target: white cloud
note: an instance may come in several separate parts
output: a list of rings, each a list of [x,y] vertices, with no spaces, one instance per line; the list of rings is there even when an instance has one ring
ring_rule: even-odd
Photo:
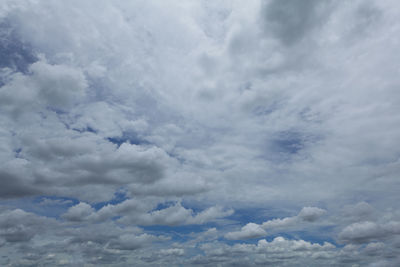
[[[109,204],[96,211],[88,204],[82,202],[68,209],[68,211],[62,215],[63,218],[70,221],[81,222],[100,222],[109,220],[114,217],[121,216],[117,221],[125,224],[152,225],[168,225],[172,226],[177,225],[202,224],[222,219],[233,214],[234,210],[226,210],[218,206],[211,207],[195,214],[192,209],[188,209],[184,207],[179,203],[175,203],[175,204],[165,208],[155,210],[157,202],[148,198],[146,202],[142,200],[133,199],[129,199],[115,205]]]
[[[228,209],[226,210],[222,207],[218,206],[214,206],[200,212],[193,217],[189,218],[187,222],[189,224],[203,224],[207,222],[219,219],[230,216],[234,213],[234,209]]]
[[[30,114],[23,114],[35,111],[41,111],[40,108],[46,108],[62,109],[71,108],[71,105],[78,102],[84,95],[87,84],[85,77],[81,70],[64,65],[53,65],[49,64],[43,59],[34,63],[29,67],[30,75],[22,75],[19,73],[12,74],[10,78],[11,82],[4,86],[0,89],[1,101],[3,110],[10,112],[12,117]]]
[[[323,244],[312,243],[302,240],[289,240],[282,237],[276,237],[270,242],[264,239],[259,240],[257,244],[243,244],[239,243],[231,246],[225,244],[211,243],[206,243],[201,247],[205,254],[203,257],[199,256],[193,258],[192,261],[199,264],[211,264],[217,262],[222,262],[227,265],[240,262],[243,265],[256,263],[259,264],[273,264],[278,265],[288,264],[292,266],[299,264],[306,265],[317,259],[322,263],[327,263],[336,256],[335,246],[327,242]],[[324,252],[326,257],[321,257]]]
[[[231,240],[238,240],[255,238],[259,238],[267,235],[267,233],[261,226],[254,223],[249,223],[242,227],[240,231],[227,233],[224,237]]]
[[[265,222],[260,225],[253,223],[249,223],[242,227],[240,231],[230,232],[225,235],[225,238],[233,240],[237,240],[262,237],[267,235],[267,232],[264,230],[272,231],[280,229],[286,229],[288,230],[294,227],[298,227],[305,223],[315,222],[317,220],[326,213],[326,210],[315,207],[304,207],[299,213],[298,215],[292,217],[288,217],[281,219],[273,219]]]
[[[314,207],[304,207],[299,213],[298,215],[292,217],[288,217],[281,219],[273,219],[262,223],[262,227],[265,229],[281,228],[290,227],[303,222],[313,222],[317,220],[326,213],[326,210],[320,208]]]

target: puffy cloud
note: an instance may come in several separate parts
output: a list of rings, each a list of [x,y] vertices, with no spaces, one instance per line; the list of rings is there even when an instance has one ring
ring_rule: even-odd
[[[41,217],[29,212],[26,212],[20,209],[16,209],[14,210],[7,210],[0,213],[0,236],[7,242],[12,243],[27,242],[33,239],[37,235],[43,234],[48,228],[52,228],[56,222],[52,219],[45,217]]]
[[[81,202],[81,203],[78,204],[68,209],[68,210],[64,215],[63,213],[63,218],[64,218],[70,221],[83,221],[88,218],[88,217],[94,213],[94,209],[89,205],[86,203]]]
[[[400,234],[400,222],[396,221],[390,221],[386,223],[381,224],[373,222],[367,221],[357,222],[347,226],[341,231],[339,235],[339,239],[346,242],[357,243],[364,243],[377,240],[383,240],[389,237]]]
[[[322,209],[315,207],[304,207],[300,212],[298,215],[298,216],[301,220],[309,222],[313,222],[317,220],[323,215],[327,212],[323,209]]]
[[[227,233],[225,236],[225,238],[233,240],[243,239],[258,238],[267,235],[267,233],[261,226],[254,223],[249,223],[242,227],[240,231]]]
[[[3,198],[23,197],[25,196],[34,195],[39,193],[42,191],[38,188],[36,188],[32,185],[28,185],[26,184],[26,180],[22,179],[21,178],[18,174],[9,173],[8,171],[1,171],[0,174],[1,179],[4,183],[4,185],[0,190],[0,197]],[[18,165],[20,164],[15,164]]]
[[[9,112],[12,117],[16,118],[22,115],[29,116],[32,111],[40,112],[44,108],[49,108],[61,110],[68,108],[83,97],[87,84],[85,77],[81,70],[64,65],[54,65],[48,64],[44,59],[31,64],[29,67],[30,75],[23,75],[19,73],[11,74],[10,82],[0,88],[0,96],[3,111]]]
[[[116,261],[125,262],[131,253],[149,246],[153,241],[164,242],[169,239],[164,236],[157,236],[145,233],[140,228],[127,226],[122,227],[111,222],[90,225],[84,224],[76,225],[73,227],[65,227],[66,225],[59,221],[19,210],[10,210],[0,214],[0,222],[2,230],[0,235],[7,243],[7,248],[1,251],[2,259],[7,259],[14,264],[22,264],[21,262],[37,265],[63,265],[59,262],[69,263],[88,264],[98,264],[111,263]]]
[[[38,88],[38,98],[42,101],[44,101],[44,105],[54,108],[58,108],[63,109],[73,104],[74,98],[78,98],[82,97],[87,86],[87,82],[82,71],[67,66],[59,65],[51,65],[43,61],[39,61],[32,64],[29,69],[33,73],[30,77],[31,81],[28,81],[29,85]]]
[[[270,242],[264,239],[259,240],[257,244],[236,244],[229,246],[229,245],[214,243],[206,243],[201,247],[205,254],[203,257],[199,256],[192,258],[192,263],[199,264],[212,264],[218,262],[224,265],[235,264],[239,263],[244,266],[246,265],[263,264],[274,264],[278,266],[286,264],[292,266],[299,263],[306,265],[312,261],[319,260],[321,264],[323,262],[328,263],[332,258],[336,256],[335,246],[327,242],[323,244],[312,243],[302,240],[289,240],[282,237],[276,237]]]
[[[313,222],[317,220],[323,215],[327,212],[323,209],[315,207],[304,207],[299,213],[298,215],[292,217],[288,217],[281,219],[273,219],[262,223],[262,227],[265,229],[276,228],[281,228],[294,226],[296,224],[304,222]]]
[[[234,209],[229,209],[225,210],[223,207],[219,206],[214,206],[204,210],[197,214],[195,216],[188,219],[187,223],[192,224],[203,224],[207,222],[211,221],[230,216],[234,213]]]
[[[286,247],[288,251],[289,250],[296,251],[308,251],[306,250],[313,251],[330,250],[335,248],[335,246],[328,242],[323,243],[322,245],[314,243],[315,244],[302,240],[288,240],[282,237],[275,237],[272,242],[268,242],[264,239],[259,241],[257,246],[261,251],[265,250],[268,252],[274,252],[279,253],[282,251],[278,248],[281,247]]]
[[[195,213],[192,209],[188,209],[182,206],[179,202],[162,209],[155,209],[158,201],[156,201],[149,199],[144,203],[143,200],[133,199],[129,199],[115,205],[109,204],[96,211],[89,204],[82,202],[69,208],[62,216],[63,219],[73,222],[101,222],[109,220],[116,217],[119,217],[118,222],[126,224],[146,225],[168,225],[172,226],[177,225],[202,224],[222,219],[233,214],[235,212],[231,209],[226,210],[218,206],[211,207],[199,212]]]
[[[265,222],[260,225],[253,223],[249,223],[242,227],[240,231],[230,232],[225,235],[225,238],[235,240],[241,239],[258,238],[267,235],[267,233],[264,229],[271,231],[278,229],[289,229],[305,222],[313,222],[317,220],[327,212],[323,209],[315,207],[304,207],[297,216],[282,218],[284,219],[273,219]]]

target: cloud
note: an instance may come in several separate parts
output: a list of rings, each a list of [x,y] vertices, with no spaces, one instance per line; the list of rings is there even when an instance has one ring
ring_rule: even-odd
[[[230,216],[234,213],[234,209],[228,209],[226,210],[222,207],[218,206],[214,206],[200,212],[193,217],[189,219],[188,218],[188,223],[191,224],[203,224],[210,221]]]
[[[224,237],[231,240],[241,240],[246,239],[259,238],[267,235],[267,233],[261,226],[254,223],[249,223],[242,227],[240,231],[227,233]]]
[[[135,250],[142,247],[146,244],[147,244],[151,241],[156,239],[155,237],[147,234],[143,234],[138,236],[136,235],[122,235],[116,240],[109,243],[109,247],[114,249],[125,250]]]
[[[317,220],[323,215],[326,213],[326,210],[315,207],[304,207],[300,212],[298,215],[299,218],[304,221],[309,222],[313,222]]]
[[[20,197],[38,194],[41,190],[36,188],[33,186],[27,186],[24,180],[22,180],[19,176],[5,171],[1,171],[0,174],[1,179],[5,184],[0,190],[0,197],[3,198],[9,198]]]
[[[373,206],[372,206],[366,202],[360,202],[354,205],[348,205],[344,207],[343,214],[344,219],[349,219],[357,221],[362,221],[367,219],[371,219],[376,216],[376,211]]]
[[[386,223],[382,224],[377,223],[368,221],[361,222],[357,222],[347,226],[340,232],[339,237],[341,241],[353,243],[364,243],[372,241],[383,240],[389,237],[392,237],[400,234],[400,222],[394,221],[390,221]]]
[[[48,227],[50,227],[55,224],[54,220],[44,217],[39,217],[32,213],[26,212],[20,209],[13,210],[8,210],[0,213],[0,237],[4,238],[5,241],[11,243],[27,242],[31,240],[36,235],[44,233]]]
[[[56,266],[61,265],[163,265],[176,266],[207,265],[337,266],[399,265],[398,206],[400,137],[398,54],[399,10],[397,1],[359,1],[343,2],[307,0],[299,2],[285,0],[253,1],[93,1],[1,0],[0,11],[0,222],[0,265]],[[256,243],[239,241],[248,238],[263,238],[267,234],[275,239]]]
[[[118,222],[126,224],[151,225],[168,225],[172,226],[177,225],[202,224],[218,220],[233,214],[233,209],[225,210],[221,207],[217,206],[212,207],[196,213],[191,209],[184,208],[179,202],[162,209],[155,209],[155,204],[158,202],[150,201],[144,203],[139,200],[133,199],[129,199],[115,205],[109,204],[96,211],[88,204],[82,202],[69,208],[67,212],[62,215],[63,218],[69,221],[78,222],[96,222],[109,220],[115,217],[119,216]]]
[[[36,56],[33,53],[32,48],[28,45],[23,43],[18,37],[16,31],[9,22],[3,20],[0,24],[0,33],[2,41],[0,44],[0,68],[10,68],[10,69],[25,73],[28,71],[28,66],[37,60]]]
[[[281,219],[273,219],[265,222],[260,225],[253,223],[249,223],[244,226],[238,231],[230,232],[225,235],[225,238],[232,240],[238,240],[254,238],[259,238],[267,235],[267,232],[264,230],[273,231],[279,229],[289,229],[298,226],[303,223],[307,223],[314,222],[327,212],[326,210],[315,207],[304,207],[299,213],[298,215],[292,217],[288,217]]]
[[[317,220],[323,215],[327,212],[323,209],[322,209],[315,207],[304,207],[299,213],[298,215],[292,217],[288,217],[281,219],[275,219],[267,221],[261,224],[264,229],[290,227],[296,224],[304,222],[313,222]]]
[[[182,249],[176,248],[173,248],[169,249],[163,249],[159,252],[163,255],[168,256],[180,256],[184,255],[184,250]]]
[[[63,218],[70,221],[83,221],[88,218],[88,217],[94,213],[94,209],[89,205],[86,203],[81,202],[81,203],[78,204],[68,209],[68,210],[64,215],[63,213]]]
[[[119,219],[122,222],[135,222],[141,225],[173,225],[196,224],[202,224],[229,216],[233,214],[233,210],[224,210],[220,207],[211,207],[200,212],[196,214],[190,209],[186,209],[179,203],[174,205],[163,209],[150,212],[137,217],[133,215],[128,215],[127,217]]]
[[[320,26],[327,15],[322,12],[321,6],[329,4],[329,2],[322,3],[319,1],[311,0],[307,0],[302,3],[294,2],[285,0],[283,1],[274,0],[265,5],[263,12],[265,19],[265,25],[266,31],[272,31],[273,35],[277,37],[284,45],[292,45],[300,41],[312,31],[315,27]]]
[[[30,65],[28,70],[31,74],[25,75],[18,73],[11,74],[10,81],[0,89],[2,109],[10,113],[14,119],[23,115],[28,116],[32,114],[26,114],[33,111],[37,112],[44,108],[49,108],[61,110],[69,108],[81,98],[83,97],[87,84],[85,77],[81,70],[63,65],[52,65],[47,63],[44,58]]]
[[[39,61],[34,63],[29,67],[29,71],[32,72],[31,80],[29,83],[39,88],[38,98],[45,102],[43,103],[50,107],[63,109],[68,107],[73,104],[74,98],[78,98],[82,97],[87,87],[87,82],[83,73],[75,68],[61,65],[51,65],[43,61]]]
[[[380,242],[376,242],[372,243],[369,243],[365,248],[366,253],[369,255],[378,255],[382,251],[385,246],[384,243]]]
[[[239,263],[243,266],[247,264],[271,264],[280,265],[284,263],[293,265],[298,263],[305,265],[310,261],[320,260],[320,262],[327,262],[335,256],[335,246],[329,243],[320,244],[312,243],[302,240],[288,240],[282,237],[276,237],[270,242],[266,241],[265,239],[259,240],[257,244],[236,244],[232,246],[214,243],[208,243],[201,246],[206,256],[197,256],[192,259],[192,263],[199,264],[212,264],[217,262],[229,265],[235,263]]]

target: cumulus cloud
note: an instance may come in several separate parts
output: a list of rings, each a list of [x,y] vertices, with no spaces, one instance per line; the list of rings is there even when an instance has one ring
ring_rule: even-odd
[[[307,222],[313,222],[317,220],[323,215],[326,213],[326,210],[320,208],[314,207],[304,207],[299,213],[298,215],[292,217],[288,217],[281,219],[273,219],[262,223],[262,227],[265,229],[274,228],[280,228],[289,227],[294,225],[298,223]]]
[[[26,75],[18,73],[12,74],[8,79],[12,80],[2,87],[0,91],[0,96],[3,111],[9,112],[15,118],[24,115],[30,116],[27,113],[34,111],[38,112],[43,108],[49,108],[62,110],[70,107],[75,102],[76,104],[78,100],[83,97],[87,84],[85,77],[81,70],[71,67],[63,65],[52,65],[47,63],[45,58],[29,66],[29,70],[30,74]]]
[[[392,237],[400,234],[400,222],[396,221],[390,221],[386,223],[381,224],[369,221],[365,221],[361,222],[357,222],[347,226],[341,231],[339,235],[339,239],[346,242],[357,243],[364,243],[379,240],[383,240],[389,237]]]
[[[69,106],[73,103],[74,99],[82,97],[87,86],[87,82],[83,73],[77,69],[61,65],[51,65],[43,61],[39,61],[32,64],[29,69],[33,75],[29,78],[33,80],[28,82],[29,84],[35,86],[39,89],[38,98],[45,102],[44,105],[54,108],[58,108],[63,109]]]
[[[243,239],[258,238],[267,235],[267,233],[261,226],[254,223],[249,223],[242,227],[240,231],[227,233],[225,236],[225,238],[233,240]]]
[[[30,216],[21,210],[16,210],[2,215],[7,217],[2,219],[1,225],[2,227],[1,236],[7,242],[22,242],[31,240],[35,234],[35,229],[29,228],[30,221],[27,226],[23,221],[23,220]]]
[[[274,264],[278,265],[287,264],[294,266],[294,264],[299,264],[306,265],[317,258],[323,259],[321,262],[327,262],[336,256],[335,246],[327,242],[323,244],[312,243],[302,240],[288,240],[282,237],[276,237],[270,242],[264,239],[259,240],[257,244],[237,244],[229,246],[229,245],[214,243],[207,243],[201,246],[206,256],[197,256],[192,259],[192,263],[199,264],[212,264],[217,262],[221,262],[227,265],[239,262],[243,265],[250,264]]]
[[[115,249],[124,250],[134,250],[142,247],[147,243],[151,241],[156,239],[155,237],[147,234],[135,235],[130,234],[132,235],[123,235],[119,236],[117,240],[110,242],[108,246],[111,248]]]
[[[63,218],[64,218],[70,221],[83,221],[88,218],[88,217],[94,213],[94,209],[89,205],[86,203],[81,202],[81,203],[78,204],[68,209],[68,210],[64,215],[63,213]]]
[[[297,216],[298,217],[302,220],[308,222],[313,222],[319,219],[320,217],[326,213],[326,210],[320,208],[314,207],[304,207]]]
[[[56,220],[46,217],[38,216],[34,213],[26,212],[20,209],[16,209],[12,210],[8,210],[0,212],[0,237],[4,239],[6,242],[14,244],[15,243],[22,243],[31,241],[36,235],[40,235],[45,233],[49,228],[53,228],[56,224]]]
[[[231,209],[226,210],[218,206],[211,207],[199,212],[195,213],[192,209],[188,209],[182,206],[181,203],[177,203],[168,207],[161,209],[155,209],[155,204],[158,202],[150,201],[144,203],[139,200],[130,199],[115,205],[109,204],[96,211],[88,204],[82,202],[69,208],[62,216],[65,219],[72,222],[99,222],[109,220],[115,217],[119,216],[118,222],[127,224],[150,225],[177,225],[202,224],[218,220],[231,215],[235,212]]]
[[[281,219],[273,219],[265,222],[260,225],[253,223],[249,223],[242,227],[240,231],[230,232],[225,235],[225,238],[233,240],[247,239],[252,238],[259,238],[267,235],[267,232],[265,230],[286,229],[290,228],[305,222],[307,223],[313,222],[317,220],[326,213],[326,210],[315,207],[304,207],[299,213],[298,215],[292,217],[288,217]]]

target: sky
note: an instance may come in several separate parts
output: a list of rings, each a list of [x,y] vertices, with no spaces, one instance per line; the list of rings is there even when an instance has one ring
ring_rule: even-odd
[[[350,266],[400,266],[400,5],[398,1],[351,0],[347,1],[313,0],[174,0],[69,0],[0,0],[0,266]]]

